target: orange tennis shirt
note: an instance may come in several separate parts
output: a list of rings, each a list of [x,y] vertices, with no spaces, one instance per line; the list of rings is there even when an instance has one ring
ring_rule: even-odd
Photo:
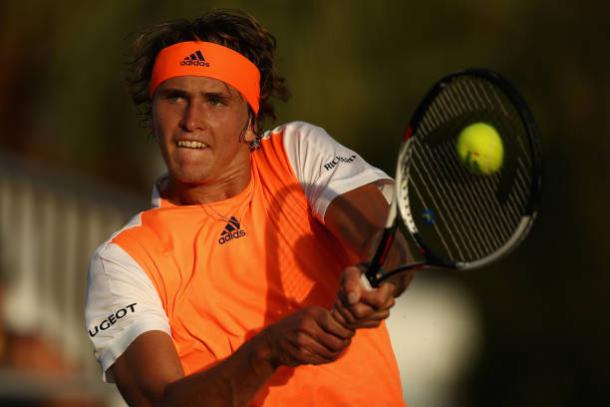
[[[141,271],[138,277],[154,288],[159,299],[136,298],[114,301],[107,309],[114,317],[114,324],[105,317],[106,329],[102,329],[100,317],[88,316],[89,336],[93,339],[99,359],[103,359],[104,345],[112,354],[106,364],[111,364],[137,335],[150,329],[160,329],[170,333],[186,375],[205,369],[227,357],[263,328],[307,305],[331,307],[336,297],[340,272],[348,265],[358,263],[355,254],[341,244],[323,225],[306,194],[330,194],[322,187],[302,184],[286,154],[284,139],[287,135],[286,126],[266,135],[260,148],[251,153],[251,181],[245,190],[230,199],[205,205],[177,206],[157,197],[157,207],[141,213],[137,221],[116,234],[106,245],[125,256]],[[395,406],[404,405],[397,366],[386,327],[382,324],[379,328],[358,331],[345,353],[335,362],[323,365],[279,369],[252,405],[279,406]],[[336,156],[319,165],[349,165],[353,155]],[[113,260],[105,258],[103,250],[96,255],[106,272]],[[130,319],[147,321],[134,330]],[[155,319],[166,319],[167,326],[155,327]],[[165,316],[160,313],[150,301],[160,304]],[[119,284],[113,289],[118,292],[126,291]],[[90,286],[97,278],[90,276]],[[121,332],[111,335],[112,328]]]

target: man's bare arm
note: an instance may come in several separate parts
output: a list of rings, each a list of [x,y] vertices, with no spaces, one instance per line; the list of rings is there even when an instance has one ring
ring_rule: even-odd
[[[370,183],[339,196],[333,200],[326,211],[325,224],[337,237],[350,247],[357,251],[360,256],[361,261],[370,261],[374,254],[386,221],[389,209],[389,205],[380,190],[378,184]],[[404,263],[413,258],[405,239],[400,231],[397,231],[396,238],[383,268],[389,269]],[[394,297],[400,295],[407,287],[413,277],[413,273],[404,273],[391,282],[395,286]]]
[[[386,221],[389,205],[376,184],[372,183],[355,189],[335,198],[326,211],[325,224],[342,242],[355,250],[363,262],[370,261],[376,249]],[[414,276],[414,272],[402,273],[383,283],[376,290],[370,291],[364,290],[360,282],[361,269],[354,266],[346,268],[341,276],[341,283],[333,313],[340,322],[352,328],[366,328],[378,326],[381,321],[389,316],[389,310],[394,304],[394,298],[400,295],[408,286]],[[392,268],[413,259],[404,237],[399,230],[384,267]]]
[[[163,332],[153,331],[140,335],[117,360],[111,369],[120,392],[130,405],[147,406],[151,405],[174,406],[200,405],[213,406],[246,406],[264,386],[279,366],[295,366],[303,364],[322,364],[334,361],[349,344],[354,332],[340,325],[325,308],[311,306],[296,312],[266,328],[243,345],[235,353],[208,369],[185,377],[171,338]]]

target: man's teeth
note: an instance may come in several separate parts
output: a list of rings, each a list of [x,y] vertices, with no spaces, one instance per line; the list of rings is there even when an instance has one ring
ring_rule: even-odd
[[[201,142],[195,141],[185,140],[183,141],[178,141],[178,146],[181,147],[200,149],[202,149],[208,147],[207,144]]]

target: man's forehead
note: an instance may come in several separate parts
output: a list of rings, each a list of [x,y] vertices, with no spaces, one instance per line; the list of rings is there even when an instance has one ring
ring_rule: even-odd
[[[180,76],[178,77],[170,78],[162,83],[159,87],[160,90],[165,89],[175,89],[195,93],[228,93],[232,95],[236,94],[239,95],[239,92],[229,85],[222,81],[213,78],[192,76]]]

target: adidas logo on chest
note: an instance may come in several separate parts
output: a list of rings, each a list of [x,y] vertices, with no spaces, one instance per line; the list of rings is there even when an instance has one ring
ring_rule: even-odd
[[[246,236],[246,231],[241,228],[240,223],[236,217],[232,216],[229,221],[225,226],[223,231],[222,231],[218,240],[218,243],[222,245],[232,240],[241,238]]]

